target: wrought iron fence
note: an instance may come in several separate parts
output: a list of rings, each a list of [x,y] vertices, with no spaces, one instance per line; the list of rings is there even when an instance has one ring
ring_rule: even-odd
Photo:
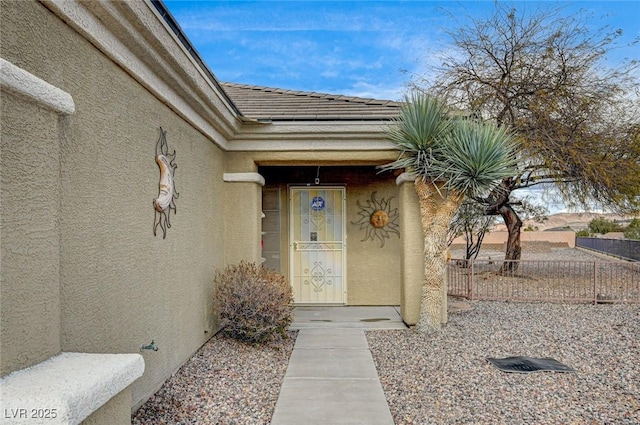
[[[589,249],[611,255],[621,258],[631,260],[640,261],[640,240],[626,239],[611,239],[603,238],[581,237],[576,237],[576,246],[579,247]]]
[[[520,260],[515,272],[500,272],[503,261],[481,260],[460,260],[452,259],[448,267],[448,294],[475,300],[557,301],[562,302],[627,303],[640,303],[640,263],[576,261],[544,261]]]

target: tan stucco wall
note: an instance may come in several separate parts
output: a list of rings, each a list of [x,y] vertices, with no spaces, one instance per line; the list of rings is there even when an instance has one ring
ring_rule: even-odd
[[[0,375],[38,363],[60,352],[60,307],[59,256],[60,246],[58,234],[59,177],[60,172],[58,115],[3,91],[1,95],[2,131],[0,150],[0,203],[2,210],[0,216],[1,240],[0,267],[0,315],[1,319],[0,348]]]
[[[418,323],[420,312],[421,292],[424,279],[424,238],[421,225],[418,198],[412,181],[405,181],[399,180],[400,221],[402,234],[403,234],[401,252],[401,316],[404,322],[410,325],[414,325]]]
[[[212,277],[215,269],[224,265],[224,213],[223,152],[189,125],[77,33],[37,2],[2,2],[2,57],[73,95],[77,111],[55,128],[48,113],[35,112],[3,94],[3,110],[22,108],[29,118],[16,133],[23,133],[20,143],[5,143],[5,117],[3,112],[2,166],[3,259],[2,342],[28,341],[5,357],[3,350],[3,373],[32,364],[58,350],[108,353],[139,352],[140,345],[155,341],[159,351],[145,351],[146,373],[130,387],[134,406],[152,394],[216,330],[211,313]],[[169,148],[176,151],[177,214],[172,216],[166,239],[152,234],[154,215],[152,199],[158,196],[159,171],[154,159],[160,125],[166,130]],[[16,326],[17,319],[33,316],[29,326]],[[4,310],[5,301],[13,300],[18,311]],[[40,359],[28,354],[37,343]],[[18,162],[5,168],[4,159],[17,158]],[[17,243],[21,233],[28,235],[29,241]],[[8,267],[4,267],[5,250],[10,253]],[[21,173],[32,174],[23,184]]]
[[[372,209],[368,203],[372,198],[373,192],[377,201],[389,202],[390,211],[397,210],[396,223],[399,227],[399,201],[396,184],[392,178],[384,181],[375,181],[347,186],[347,258],[348,268],[347,305],[400,305],[400,255],[401,237],[387,230],[383,231],[377,230],[373,239],[364,240],[367,235],[366,230],[368,226],[364,229],[358,224],[361,218],[358,214],[361,209],[358,202],[367,210]],[[384,245],[376,235],[389,235],[388,239],[383,237]]]
[[[261,218],[262,207],[261,198],[262,185],[252,182],[226,182],[225,187],[225,199],[223,213],[225,217],[225,264],[234,264],[243,260],[260,264],[261,252],[260,246]]]
[[[226,222],[225,245],[225,264],[232,264],[237,263],[243,260],[260,263],[261,254],[260,243],[260,235],[262,224],[262,195],[263,179],[257,172],[258,166],[250,155],[229,152],[225,154],[224,170],[229,179],[225,184],[225,199],[223,212]]]

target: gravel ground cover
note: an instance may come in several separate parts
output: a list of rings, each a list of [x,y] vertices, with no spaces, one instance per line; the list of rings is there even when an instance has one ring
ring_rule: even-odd
[[[640,305],[612,305],[521,303],[481,301],[469,303],[470,309],[453,312],[449,315],[450,322],[440,334],[424,335],[412,330],[400,331],[392,330],[370,331],[365,333],[396,425],[411,424],[640,424]],[[539,372],[527,374],[501,372],[488,363],[486,357],[520,356],[551,357],[575,369],[576,373]]]
[[[367,331],[367,337],[390,408],[396,424],[541,424],[640,424],[640,305],[514,303],[493,301],[467,302],[450,299],[450,322],[441,333],[425,336],[412,330]],[[220,336],[213,337],[132,416],[132,424],[268,424],[271,419],[297,332],[289,332],[291,338],[269,347],[246,344]],[[486,357],[518,356],[552,357],[575,369],[577,373],[554,373],[510,374],[499,371],[486,361]],[[523,259],[593,260],[594,256],[586,252],[567,248],[523,253]],[[483,252],[498,260],[501,252]]]
[[[135,412],[131,419],[134,425],[186,424],[249,425],[269,424],[271,420],[289,359],[294,345],[297,332],[289,331],[289,338],[269,345],[254,345],[240,342],[217,334],[210,340],[163,385],[160,390]]]

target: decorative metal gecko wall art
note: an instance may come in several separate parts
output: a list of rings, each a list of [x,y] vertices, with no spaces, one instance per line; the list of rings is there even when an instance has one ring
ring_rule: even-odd
[[[360,220],[350,223],[360,226],[360,230],[365,230],[365,236],[361,242],[378,239],[381,243],[380,248],[384,247],[385,240],[390,238],[391,233],[400,237],[399,225],[398,222],[399,216],[398,209],[390,207],[393,197],[377,199],[376,192],[373,192],[370,199],[366,201],[366,205],[362,205],[358,199],[357,204],[359,208],[358,213]]]
[[[155,160],[160,169],[159,194],[157,198],[153,200],[154,214],[154,219],[153,234],[156,236],[157,227],[160,226],[163,232],[163,240],[166,236],[167,228],[171,228],[170,219],[170,214],[172,209],[176,215],[177,211],[175,201],[180,196],[175,187],[175,171],[177,167],[175,160],[176,154],[175,150],[170,155],[166,136],[167,132],[160,127],[160,137],[156,145],[156,151]]]

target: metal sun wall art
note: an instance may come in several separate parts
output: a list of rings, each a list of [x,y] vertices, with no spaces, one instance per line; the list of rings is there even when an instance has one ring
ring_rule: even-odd
[[[158,197],[153,200],[154,214],[154,220],[153,233],[156,237],[157,227],[160,226],[163,232],[163,240],[166,236],[167,228],[171,228],[170,219],[171,210],[177,213],[175,201],[180,195],[175,188],[175,171],[177,167],[175,163],[176,152],[169,154],[169,150],[166,138],[166,132],[160,126],[160,137],[157,143],[156,148],[155,162],[158,164],[160,170],[159,191]]]
[[[359,220],[351,223],[360,226],[360,230],[365,230],[365,237],[360,241],[373,240],[378,239],[381,243],[380,248],[384,247],[385,240],[390,238],[391,233],[400,237],[399,225],[398,223],[399,215],[397,207],[392,209],[391,204],[393,197],[377,199],[376,192],[373,192],[370,199],[366,201],[366,205],[362,205],[358,199],[357,204],[359,208],[358,215],[360,216]]]

